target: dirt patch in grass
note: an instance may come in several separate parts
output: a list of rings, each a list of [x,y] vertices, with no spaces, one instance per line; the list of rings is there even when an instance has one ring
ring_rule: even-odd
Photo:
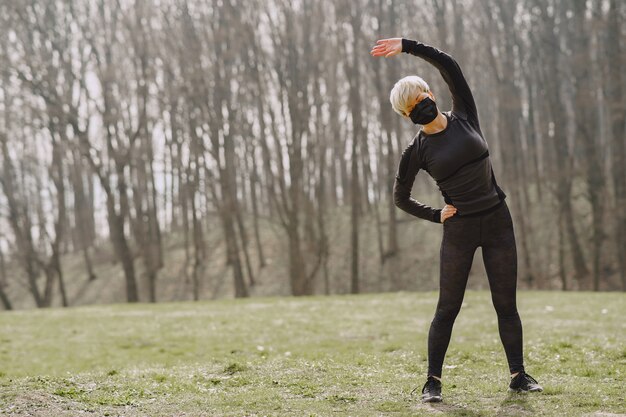
[[[0,408],[0,414],[5,414],[11,416],[30,416],[45,417],[68,416],[72,415],[71,409],[73,408],[73,404],[66,400],[51,394],[39,392],[24,392],[16,395]]]
[[[14,417],[74,417],[79,414],[81,415],[106,416],[122,416],[129,417],[135,415],[135,411],[130,407],[109,408],[105,407],[99,407],[95,409],[75,401],[52,394],[36,391],[22,392],[7,400],[4,400],[4,404],[0,404],[0,415],[4,415]]]

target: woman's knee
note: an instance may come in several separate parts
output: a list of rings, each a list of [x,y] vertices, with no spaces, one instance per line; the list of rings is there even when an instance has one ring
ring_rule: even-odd
[[[435,313],[434,321],[447,323],[450,322],[454,322],[460,311],[460,304],[458,305],[452,305],[438,306]]]
[[[497,315],[500,320],[505,319],[517,319],[519,316],[517,308],[515,303],[502,303],[494,302],[494,306]]]

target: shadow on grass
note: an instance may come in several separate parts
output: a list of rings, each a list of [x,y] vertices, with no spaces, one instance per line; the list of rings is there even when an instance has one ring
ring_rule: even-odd
[[[535,415],[535,411],[529,402],[529,393],[507,393],[500,403],[495,415],[497,417],[525,417]],[[478,409],[474,410],[468,407],[444,401],[440,403],[423,403],[421,402],[413,403],[417,409],[433,412],[440,416],[461,417],[484,417],[484,411]]]
[[[496,417],[503,417],[526,416],[535,414],[535,410],[529,403],[529,393],[507,393],[503,400],[501,401],[500,406],[496,412]]]
[[[411,394],[412,398],[412,407],[429,412],[429,413],[433,412],[437,415],[456,417],[482,417],[485,415],[479,411],[475,411],[467,407],[449,403],[445,398],[443,402],[423,403],[418,395],[414,397],[414,392]]]
[[[427,409],[436,410],[440,413],[444,416],[461,417],[484,417],[484,413],[479,411],[475,411],[469,408],[453,404],[443,402],[441,403],[427,403],[423,404],[422,408]]]

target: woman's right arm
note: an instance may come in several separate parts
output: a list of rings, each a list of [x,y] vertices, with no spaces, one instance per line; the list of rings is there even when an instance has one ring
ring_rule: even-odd
[[[441,223],[441,209],[436,209],[421,203],[411,197],[411,191],[416,175],[420,168],[417,152],[418,142],[419,138],[417,136],[405,149],[402,153],[401,159],[396,174],[393,188],[394,200],[395,205],[404,211],[414,216],[437,223]]]

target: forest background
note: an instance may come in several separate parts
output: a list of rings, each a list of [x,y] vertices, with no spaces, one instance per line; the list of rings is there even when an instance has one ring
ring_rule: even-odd
[[[458,61],[473,90],[497,178],[513,215],[518,248],[519,289],[626,291],[626,163],[625,30],[626,3],[616,0],[467,0],[395,1],[175,0],[22,1],[0,0],[0,305],[7,309],[117,302],[192,300],[259,295],[295,295],[438,289],[440,225],[411,217],[394,206],[391,190],[401,152],[419,128],[392,111],[388,94],[398,78],[420,74],[431,86],[443,111],[450,108],[450,94],[438,71],[425,62],[406,53],[390,59],[371,58],[369,51],[377,39],[400,36],[421,41],[451,54]],[[435,184],[425,172],[418,173],[412,197],[438,208],[445,204]],[[468,287],[488,288],[478,252]]]

